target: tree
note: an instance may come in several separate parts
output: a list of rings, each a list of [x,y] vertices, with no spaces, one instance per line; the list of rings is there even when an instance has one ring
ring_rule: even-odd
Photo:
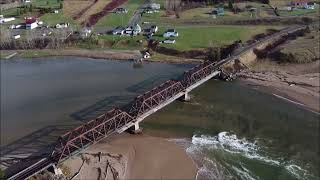
[[[17,16],[20,16],[21,12],[20,13],[20,8],[17,8]]]
[[[228,3],[228,8],[231,10],[233,10],[233,4],[231,0],[229,0]]]
[[[33,7],[31,3],[29,7],[29,12],[32,12],[33,11]]]
[[[63,9],[63,4],[64,3],[60,2],[60,9]]]
[[[3,170],[1,168],[0,170],[0,179],[4,179],[5,175]]]

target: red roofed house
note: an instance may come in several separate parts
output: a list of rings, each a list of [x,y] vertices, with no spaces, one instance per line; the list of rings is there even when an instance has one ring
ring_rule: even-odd
[[[37,27],[38,26],[38,22],[37,22],[36,18],[31,17],[27,17],[25,20],[26,25],[26,29],[33,29]]]

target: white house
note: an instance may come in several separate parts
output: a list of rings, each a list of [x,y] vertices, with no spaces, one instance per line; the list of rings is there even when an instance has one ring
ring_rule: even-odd
[[[0,24],[12,21],[16,20],[15,19],[14,17],[5,18],[1,17],[3,18],[0,18]]]
[[[20,34],[16,34],[18,35],[14,35],[13,38],[15,39],[19,39],[21,37]]]
[[[160,4],[154,3],[150,3],[147,7],[153,10],[160,10],[161,6]]]
[[[69,23],[58,23],[58,25],[57,23],[55,27],[59,29],[62,28],[67,28],[69,25]]]

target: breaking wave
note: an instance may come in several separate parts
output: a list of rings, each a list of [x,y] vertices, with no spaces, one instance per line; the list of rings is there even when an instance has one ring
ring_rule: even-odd
[[[233,179],[235,175],[241,179],[253,180],[262,178],[247,166],[245,162],[242,162],[243,158],[256,161],[258,163],[265,165],[284,169],[291,176],[298,179],[308,179],[314,177],[306,170],[297,165],[293,162],[289,162],[280,157],[272,157],[265,151],[265,147],[258,146],[258,140],[250,141],[244,138],[239,138],[234,134],[226,132],[222,132],[215,136],[210,136],[202,135],[198,136],[194,135],[191,140],[185,139],[171,139],[171,141],[185,148],[187,153],[191,156],[198,166],[198,170],[197,179]]]

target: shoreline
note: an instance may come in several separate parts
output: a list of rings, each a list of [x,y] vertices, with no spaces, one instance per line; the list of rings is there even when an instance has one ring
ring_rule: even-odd
[[[268,94],[307,110],[316,114],[320,114],[320,97],[319,93],[320,87],[320,74],[319,70],[320,64],[320,60],[314,62],[305,64],[290,64],[283,66],[277,66],[273,64],[259,64],[258,67],[253,67],[237,74],[241,83],[249,87]]]
[[[75,179],[98,178],[102,178],[115,179],[115,174],[120,179],[196,179],[198,168],[194,161],[183,148],[165,138],[151,136],[147,134],[132,135],[127,133],[114,136],[107,140],[102,141],[92,146],[77,156],[70,159],[63,163],[66,166],[70,169],[69,177],[75,177]],[[100,158],[96,158],[98,154]]]
[[[95,50],[76,48],[68,48],[64,49],[44,49],[22,50],[1,50],[1,54],[5,57],[0,56],[2,60],[8,60],[7,55],[15,53],[15,57],[24,58],[34,58],[49,57],[70,56],[83,57],[87,58],[98,59],[113,60],[117,60],[121,61],[124,60],[128,61],[142,58],[142,55],[139,50],[117,50],[111,49],[99,50]],[[147,62],[172,63],[175,64],[193,64],[201,62],[203,60],[195,59],[191,59],[181,58],[172,56],[166,57],[168,58],[153,57],[150,59],[145,59],[142,61]]]

